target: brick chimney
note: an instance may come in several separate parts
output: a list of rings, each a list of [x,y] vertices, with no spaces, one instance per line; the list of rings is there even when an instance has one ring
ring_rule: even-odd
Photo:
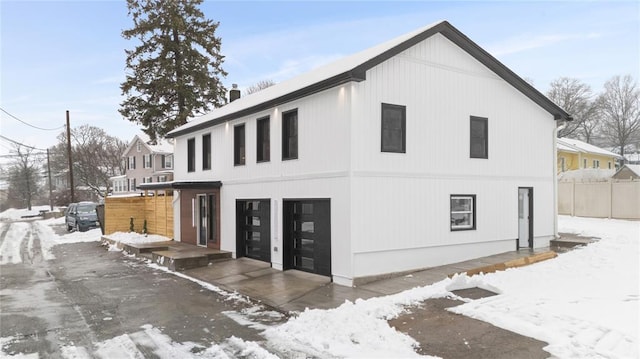
[[[240,98],[241,97],[241,93],[239,89],[237,84],[233,84],[232,87],[232,88],[229,93],[229,102],[232,102]]]

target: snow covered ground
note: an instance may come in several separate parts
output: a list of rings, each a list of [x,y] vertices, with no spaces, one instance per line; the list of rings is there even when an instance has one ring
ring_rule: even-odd
[[[496,296],[475,300],[449,310],[491,323],[502,328],[549,343],[545,349],[557,358],[638,358],[640,354],[638,337],[640,318],[640,222],[560,216],[559,221],[560,231],[601,238],[596,243],[561,255],[554,259],[524,267],[470,277],[458,276],[427,286],[413,289],[394,295],[350,302],[332,310],[306,310],[282,325],[262,328],[266,343],[246,342],[229,334],[229,339],[223,344],[212,343],[210,348],[196,354],[187,351],[188,345],[171,341],[170,335],[150,326],[143,327],[140,331],[95,344],[96,355],[106,357],[114,353],[136,357],[135,353],[127,353],[127,341],[142,335],[156,343],[158,357],[166,358],[190,356],[212,358],[227,358],[225,346],[234,346],[236,351],[257,358],[273,358],[273,352],[323,357],[418,357],[414,350],[416,341],[388,326],[387,320],[398,316],[408,306],[417,304],[429,298],[448,296],[455,297],[450,291],[477,286],[500,294]],[[100,230],[57,236],[49,226],[58,223],[57,220],[37,221],[41,237],[47,237],[47,249],[57,244],[83,240],[100,240]],[[89,356],[84,349],[68,347],[63,352],[64,358],[84,358]],[[148,237],[136,234],[118,233],[119,241],[149,241]],[[232,313],[246,325],[256,325],[250,318],[256,313]],[[200,283],[205,288],[230,296],[238,294],[227,293],[206,283]],[[15,245],[2,245],[1,251],[14,251]],[[0,338],[0,346],[8,339]]]

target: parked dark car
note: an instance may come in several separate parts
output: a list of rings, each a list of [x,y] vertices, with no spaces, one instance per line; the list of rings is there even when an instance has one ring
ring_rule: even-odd
[[[96,209],[97,203],[91,202],[80,202],[70,204],[65,213],[65,217],[66,227],[68,231],[74,230],[83,232],[91,228],[98,228],[99,224]]]

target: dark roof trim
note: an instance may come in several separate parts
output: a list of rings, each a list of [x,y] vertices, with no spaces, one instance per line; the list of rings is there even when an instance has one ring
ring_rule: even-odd
[[[257,105],[246,108],[227,115],[216,118],[188,128],[170,133],[165,137],[171,138],[197,131],[223,123],[231,120],[275,107],[337,86],[346,83],[353,81],[359,82],[365,80],[365,73],[361,73],[352,70],[340,74],[284,95],[264,102]]]
[[[569,114],[487,52],[448,22],[444,21],[411,38],[359,65],[350,70],[287,94],[241,110],[210,120],[188,128],[171,133],[166,137],[175,137],[207,128],[241,117],[272,108],[276,106],[302,98],[348,82],[366,80],[366,71],[402,52],[437,33],[440,33],[472,56],[548,112],[553,115],[555,120],[563,120],[570,121],[574,120]]]
[[[441,33],[480,62],[498,75],[541,107],[554,116],[554,120],[559,120],[572,121],[573,117],[560,107],[516,74],[494,57],[475,43],[465,35],[447,22],[444,22],[435,27],[444,27]]]
[[[166,182],[146,183],[140,184],[136,187],[143,190],[173,189],[204,189],[219,188],[223,185],[221,181],[183,181],[181,182]]]

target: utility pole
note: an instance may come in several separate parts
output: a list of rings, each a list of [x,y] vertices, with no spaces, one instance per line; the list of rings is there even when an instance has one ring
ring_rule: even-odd
[[[71,203],[75,202],[74,186],[73,175],[73,166],[71,146],[71,133],[70,126],[69,109],[66,112],[66,118],[67,140],[67,152],[69,164],[69,179],[71,198]]]
[[[47,147],[47,164],[48,170],[49,190],[49,197],[50,211],[53,211],[52,189],[52,180],[51,176],[50,159],[49,149]]]

